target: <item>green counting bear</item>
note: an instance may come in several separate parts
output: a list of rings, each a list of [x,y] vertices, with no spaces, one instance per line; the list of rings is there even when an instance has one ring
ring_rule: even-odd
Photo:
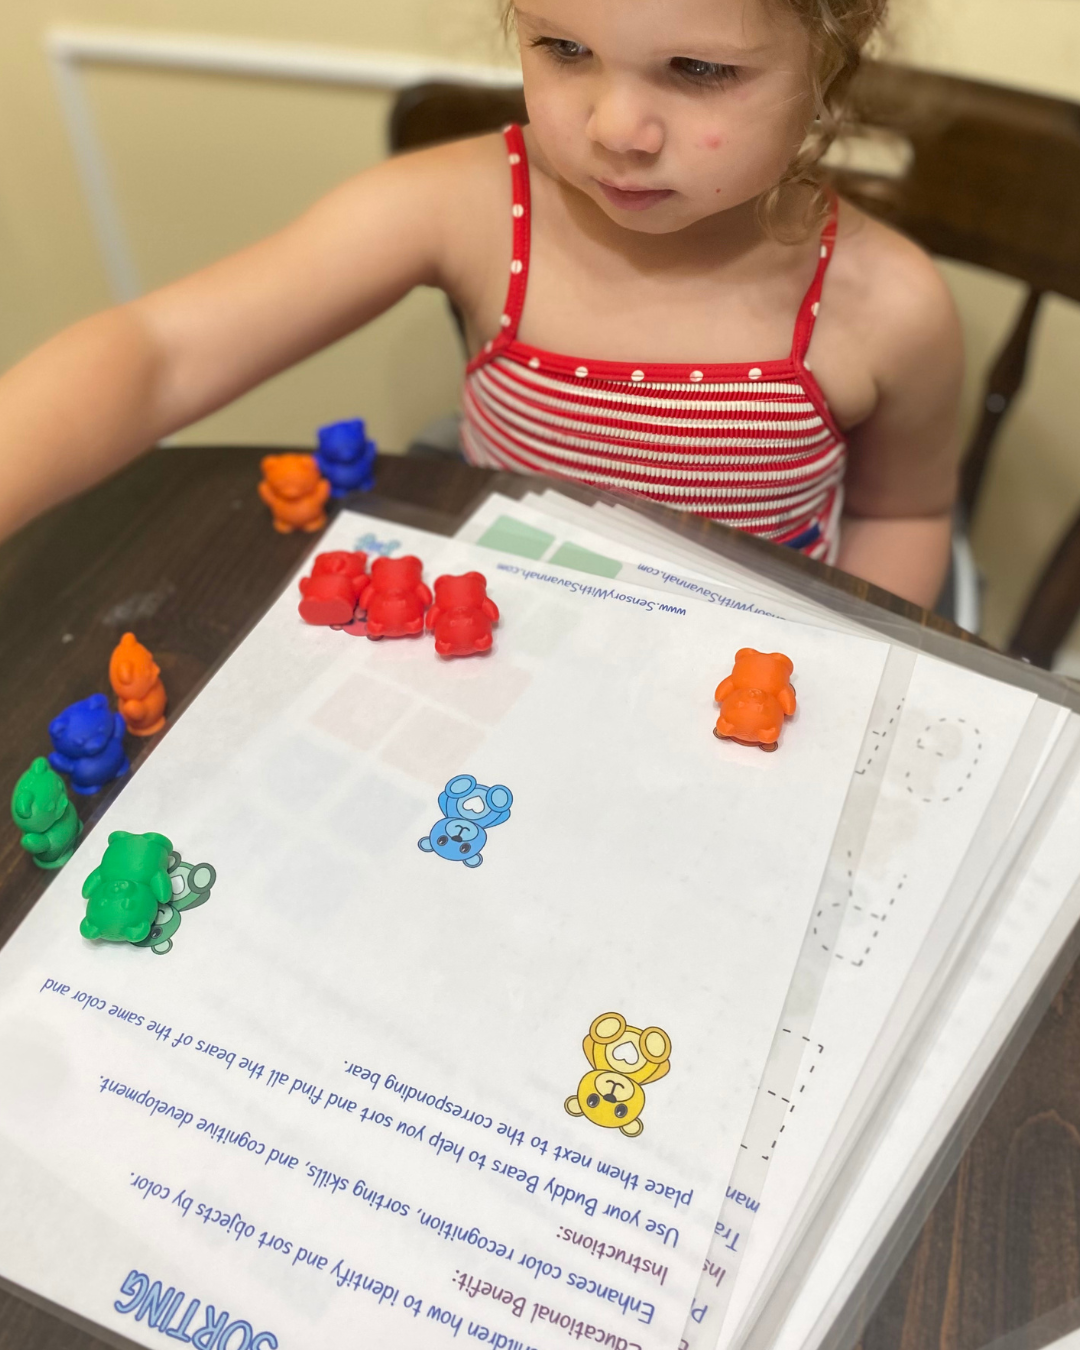
[[[171,841],[157,833],[134,834],[116,830],[110,835],[102,863],[87,878],[81,891],[88,902],[86,914],[79,928],[85,938],[141,943],[149,934],[158,914],[158,908],[171,902],[173,891],[167,868],[172,848]]]
[[[82,830],[82,825],[68,797],[64,782],[43,757],[38,757],[17,781],[12,797],[11,809],[14,822],[22,831],[21,846],[31,854],[37,866],[46,869],[58,869],[69,860]]]

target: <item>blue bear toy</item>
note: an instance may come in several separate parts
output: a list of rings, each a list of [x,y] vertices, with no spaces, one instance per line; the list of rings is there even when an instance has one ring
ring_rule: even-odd
[[[315,456],[320,472],[331,484],[331,497],[338,498],[352,491],[369,491],[374,485],[374,468],[377,451],[375,443],[367,438],[364,420],[352,419],[327,425],[318,430],[318,448]]]
[[[487,842],[487,831],[509,819],[513,797],[509,789],[500,785],[490,787],[480,786],[472,775],[460,775],[451,780],[438,798],[443,817],[418,844],[421,851],[434,853],[449,861],[459,861],[472,869],[483,863],[482,850]]]
[[[87,795],[95,793],[108,782],[126,773],[130,767],[123,743],[125,724],[121,713],[112,713],[105,695],[98,693],[71,705],[50,722],[49,731],[56,750],[47,757],[52,768],[70,776],[70,786],[75,792]]]

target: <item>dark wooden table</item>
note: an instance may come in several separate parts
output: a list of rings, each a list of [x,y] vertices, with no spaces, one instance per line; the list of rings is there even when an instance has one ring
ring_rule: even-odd
[[[134,627],[160,663],[174,717],[266,608],[313,540],[309,535],[277,536],[256,493],[258,448],[156,450],[107,483],[36,522],[0,549],[0,783],[11,785],[34,756],[49,752],[48,721],[65,705],[98,689],[108,693],[107,658],[123,630]],[[1080,982],[1068,976],[862,1335],[861,1350],[976,1350],[1055,1311],[1069,1325],[1080,1324],[1080,1311],[1069,1322],[1067,1305],[1080,1298]],[[898,623],[908,638],[1000,675],[1002,657],[956,642],[950,626],[856,580],[739,536],[686,520],[683,532],[821,599],[831,597],[858,617],[886,629]],[[356,501],[359,509],[443,532],[450,532],[494,486],[518,494],[524,483],[448,461],[383,457],[374,495]],[[0,1290],[0,1350],[103,1350],[110,1342]],[[13,825],[0,829],[0,943],[7,940],[49,880],[21,851]],[[79,810],[91,827],[119,789],[114,784]],[[154,750],[155,737],[134,753],[134,766]],[[1046,1339],[1020,1338],[1015,1350],[1033,1350]],[[1028,682],[1039,688],[1042,677],[1028,672]]]

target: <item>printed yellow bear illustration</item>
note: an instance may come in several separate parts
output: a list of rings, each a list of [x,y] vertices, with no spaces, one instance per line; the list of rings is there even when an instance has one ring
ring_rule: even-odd
[[[576,1095],[566,1098],[565,1109],[572,1116],[584,1116],[599,1127],[620,1129],[626,1136],[637,1137],[645,1126],[640,1117],[646,1102],[642,1084],[659,1080],[669,1072],[671,1043],[668,1034],[658,1027],[636,1028],[628,1025],[622,1014],[607,1012],[595,1018],[583,1043],[584,1053],[592,1068],[581,1080]]]

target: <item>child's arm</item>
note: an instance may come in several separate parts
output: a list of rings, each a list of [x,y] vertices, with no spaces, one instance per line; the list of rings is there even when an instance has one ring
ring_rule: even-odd
[[[867,342],[875,347],[876,407],[868,419],[849,433],[849,460],[838,566],[928,608],[937,600],[948,568],[952,510],[957,490],[960,443],[956,416],[964,373],[962,336],[951,294],[929,259],[908,242],[893,236],[887,249],[873,261],[881,264],[881,282],[872,287],[873,332]]]
[[[80,491],[125,464],[161,438],[215,410],[267,379],[381,314],[418,284],[440,285],[446,265],[446,235],[476,184],[477,141],[386,161],[340,187],[279,233],[199,272],[126,305],[92,317],[62,332],[0,378],[0,539],[49,506]]]

